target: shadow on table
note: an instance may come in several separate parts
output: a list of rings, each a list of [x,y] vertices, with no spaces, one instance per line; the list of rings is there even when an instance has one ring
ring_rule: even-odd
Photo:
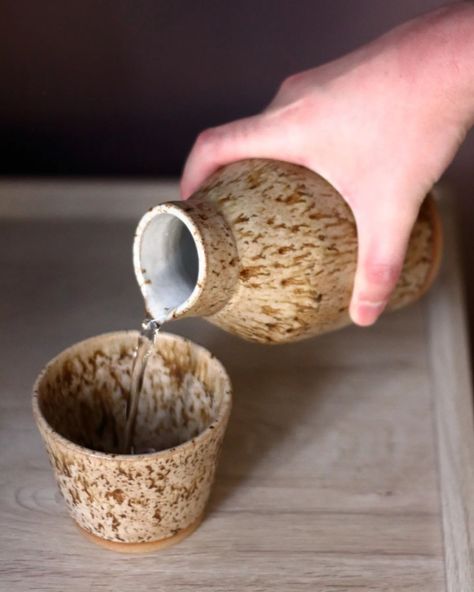
[[[202,343],[220,358],[232,379],[234,394],[233,408],[219,463],[215,484],[208,509],[209,514],[215,511],[258,471],[263,475],[273,473],[275,467],[270,463],[277,463],[280,467],[291,462],[291,451],[296,452],[296,447],[305,445],[296,443],[292,450],[288,445],[288,439],[295,438],[299,426],[310,414],[312,418],[318,418],[318,409],[332,392],[328,381],[333,383],[337,376],[333,368],[318,366],[316,340],[281,346],[265,346],[248,343],[219,331],[212,331]],[[316,421],[314,427],[316,437],[331,427]],[[308,432],[308,421],[302,433]]]

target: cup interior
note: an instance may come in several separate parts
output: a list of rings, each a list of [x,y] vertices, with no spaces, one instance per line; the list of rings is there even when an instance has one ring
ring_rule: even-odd
[[[70,442],[92,450],[109,453],[121,453],[125,423],[125,414],[130,388],[133,354],[138,338],[138,332],[124,332],[104,335],[79,343],[64,351],[48,364],[36,384],[34,405],[41,421]],[[134,439],[135,450],[144,452],[169,449],[194,438],[211,426],[230,405],[230,384],[222,365],[207,350],[180,337],[160,332],[148,363],[138,409]]]

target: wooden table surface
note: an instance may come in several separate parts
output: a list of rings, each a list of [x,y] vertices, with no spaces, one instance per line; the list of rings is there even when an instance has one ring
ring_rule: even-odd
[[[471,592],[474,588],[473,564],[474,516],[474,436],[464,311],[451,215],[445,202],[446,250],[442,273],[431,294],[417,305],[387,316],[371,329],[350,328],[294,345],[267,347],[242,342],[197,319],[177,322],[167,328],[205,345],[223,361],[234,383],[235,404],[207,517],[196,533],[179,545],[151,555],[124,556],[96,547],[82,537],[67,514],[56,486],[30,410],[31,384],[45,361],[69,344],[98,333],[139,326],[143,307],[132,271],[131,246],[134,227],[140,213],[153,203],[176,196],[175,184],[4,183],[0,185],[0,356],[0,591],[141,591],[160,590],[360,592],[364,591]]]

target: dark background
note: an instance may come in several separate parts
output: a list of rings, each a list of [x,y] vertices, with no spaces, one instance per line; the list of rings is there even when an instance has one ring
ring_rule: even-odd
[[[421,12],[443,4],[436,0],[196,0],[0,0],[0,176],[88,176],[153,177],[178,175],[195,136],[201,129],[256,112],[264,107],[286,75],[331,60]],[[462,214],[463,249],[468,275],[469,298],[474,311],[474,239],[473,226],[474,141],[471,135],[446,175],[447,183],[452,186]]]
[[[1,140],[0,173],[8,175],[141,176],[178,175],[195,135],[203,128],[256,112],[263,108],[285,76],[330,60],[424,10],[443,3],[435,0],[233,0],[208,1],[158,0],[0,0],[0,134]]]

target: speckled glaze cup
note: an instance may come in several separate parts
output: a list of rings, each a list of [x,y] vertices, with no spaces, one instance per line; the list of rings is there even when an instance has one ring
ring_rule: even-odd
[[[74,345],[50,361],[40,374],[34,386],[33,413],[48,453],[58,484],[72,517],[87,537],[117,551],[132,552],[148,551],[178,542],[194,531],[201,521],[210,492],[223,439],[231,408],[231,387],[229,379],[221,363],[205,349],[183,338],[165,333],[159,335],[149,361],[138,412],[134,443],[137,450],[154,449],[158,452],[130,455],[119,454],[124,426],[126,401],[129,394],[132,354],[138,338],[138,332],[117,332],[94,337]]]

